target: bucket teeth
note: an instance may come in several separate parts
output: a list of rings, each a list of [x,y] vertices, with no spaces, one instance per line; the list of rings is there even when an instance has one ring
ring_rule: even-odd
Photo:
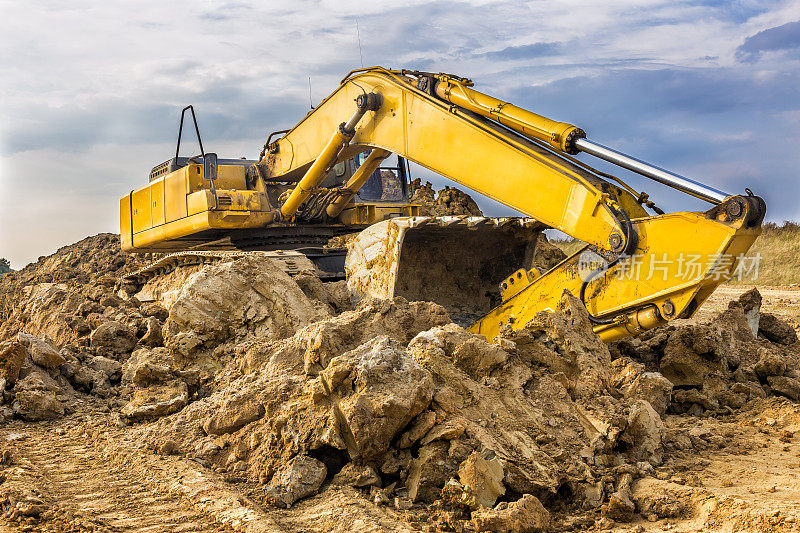
[[[480,228],[486,227],[491,225],[500,228],[520,227],[524,228],[545,229],[544,225],[532,218],[512,217],[488,217],[466,216],[441,216],[439,217],[418,217],[398,218],[392,219],[392,223],[400,227],[414,228],[429,227],[435,226],[444,228],[449,227]]]

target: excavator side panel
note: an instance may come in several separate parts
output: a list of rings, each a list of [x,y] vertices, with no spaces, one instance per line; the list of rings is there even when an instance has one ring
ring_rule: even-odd
[[[186,242],[179,240],[205,232],[224,229],[243,229],[263,227],[273,220],[270,205],[264,193],[247,189],[245,181],[245,167],[233,165],[220,165],[215,183],[216,194],[210,189],[210,184],[203,176],[203,165],[191,164],[152,181],[146,185],[135,190],[121,200],[121,229],[123,250],[136,250],[161,251],[186,248]]]

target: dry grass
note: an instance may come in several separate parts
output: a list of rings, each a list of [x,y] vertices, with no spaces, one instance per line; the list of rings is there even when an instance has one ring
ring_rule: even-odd
[[[761,234],[748,252],[749,257],[760,253],[760,261],[758,278],[755,282],[759,285],[772,286],[788,286],[794,284],[800,284],[800,224],[788,221],[780,225],[773,223],[765,223]],[[753,284],[753,280],[746,279],[742,281],[730,280],[730,284]]]
[[[587,244],[585,242],[569,238],[565,239],[561,238],[552,238],[554,239],[549,239],[551,244],[559,248],[568,256],[570,256],[581,248]]]
[[[770,222],[764,224],[762,233],[748,252],[748,256],[760,255],[759,272],[755,284],[765,286],[778,286],[782,287],[800,284],[800,223],[787,221],[780,225]],[[581,240],[553,238],[550,242],[560,248],[568,255],[572,254],[585,244]],[[739,285],[746,284],[753,285],[754,281],[748,277],[740,281],[730,280],[730,284]]]

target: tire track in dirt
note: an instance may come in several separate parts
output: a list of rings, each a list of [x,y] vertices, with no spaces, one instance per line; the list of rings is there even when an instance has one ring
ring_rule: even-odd
[[[24,467],[28,467],[41,481],[40,491],[59,508],[66,526],[77,519],[81,524],[78,528],[82,531],[88,521],[100,530],[132,532],[179,532],[224,531],[230,529],[213,518],[200,513],[177,492],[169,490],[170,484],[160,479],[157,471],[133,460],[122,461],[93,444],[91,437],[62,432],[40,431],[25,431],[4,436],[14,442],[19,463]]]

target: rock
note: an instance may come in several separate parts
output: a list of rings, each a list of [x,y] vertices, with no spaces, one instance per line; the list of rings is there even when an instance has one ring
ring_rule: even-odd
[[[456,471],[456,465],[449,461],[448,453],[449,447],[448,442],[438,441],[419,448],[418,457],[411,461],[408,477],[406,481],[409,499],[413,502],[431,503],[439,498],[441,489],[445,483]]]
[[[170,382],[136,390],[130,402],[124,406],[120,412],[121,416],[130,420],[135,421],[154,419],[174,413],[184,408],[188,402],[188,388],[186,382],[175,380]]]
[[[158,447],[158,453],[162,455],[177,455],[180,451],[180,446],[175,440],[169,439],[165,439]]]
[[[149,302],[141,305],[140,310],[141,314],[146,317],[152,317],[162,322],[168,319],[169,313],[167,309],[159,303],[153,302]]]
[[[629,491],[616,491],[610,495],[605,514],[607,517],[618,522],[630,522],[633,518],[635,510],[635,505],[630,496]]]
[[[481,507],[488,508],[493,507],[498,498],[506,493],[503,485],[504,471],[501,463],[492,451],[487,450],[482,453],[474,452],[461,464],[458,470],[458,477],[464,489],[474,495],[475,508]]]
[[[20,370],[24,361],[27,356],[27,350],[23,344],[17,340],[10,340],[0,344],[0,377],[5,381],[7,385],[13,385],[19,377]]]
[[[92,313],[96,313],[100,314],[104,311],[104,307],[98,303],[91,300],[87,300],[80,304],[77,309],[77,314],[83,317],[86,317]]]
[[[396,298],[390,301],[378,300],[363,301],[356,310],[345,312],[333,318],[317,322],[301,329],[291,338],[267,344],[262,341],[250,343],[239,365],[239,370],[244,374],[267,368],[271,374],[276,375],[301,371],[309,376],[315,376],[328,365],[333,358],[357,347],[379,336],[386,336],[405,345],[419,332],[451,322],[445,308],[430,302],[409,302],[402,298]]]
[[[795,401],[800,401],[800,381],[797,379],[785,376],[768,376],[767,381],[773,393],[785,396]]]
[[[472,522],[476,531],[502,533],[532,533],[548,531],[550,527],[550,515],[537,498],[530,494],[525,494],[520,499],[505,506],[502,505],[495,509],[488,509],[478,510],[472,513]]]
[[[579,398],[592,398],[605,393],[610,379],[610,369],[611,357],[607,346],[593,332],[588,312],[583,304],[567,290],[565,290],[558,305],[559,312],[547,314],[542,328],[559,348],[559,354],[567,359],[577,370],[572,387],[575,396]]]
[[[99,304],[104,307],[112,307],[116,308],[123,304],[123,300],[117,295],[112,293],[109,293],[102,296],[99,300]]]
[[[659,415],[646,400],[635,400],[629,413],[627,426],[623,434],[620,438],[623,442],[627,442],[633,449],[637,460],[645,460],[655,464],[660,464],[662,456],[662,440],[663,424]]]
[[[222,407],[203,422],[203,429],[207,435],[219,435],[227,433],[231,433],[248,424],[264,416],[265,410],[263,405],[255,401],[246,393],[235,396],[224,403]]]
[[[332,483],[338,485],[347,485],[359,488],[363,488],[372,486],[381,487],[381,479],[373,468],[367,465],[356,465],[351,462],[344,466],[332,479]]]
[[[324,463],[305,455],[298,455],[289,461],[285,466],[275,473],[269,483],[265,488],[265,496],[268,501],[276,505],[288,508],[297,501],[308,496],[316,494],[326,477],[327,469]]]
[[[91,328],[86,319],[79,317],[75,316],[68,319],[68,325],[81,337],[86,335],[91,332]]]
[[[164,339],[163,340],[161,322],[156,318],[152,316],[147,318],[145,322],[146,326],[146,331],[144,335],[140,340],[140,343],[145,346],[151,347],[155,347],[163,345]]]
[[[786,364],[783,358],[776,354],[765,352],[753,368],[757,375],[763,380],[767,379],[770,376],[780,376],[784,374],[786,370]]]
[[[760,380],[754,369],[751,367],[740,366],[734,373],[733,376],[734,380],[740,383],[757,382]]]
[[[465,428],[462,424],[455,422],[450,422],[448,423],[440,424],[431,429],[423,438],[421,442],[422,445],[426,445],[437,440],[451,440],[456,439],[464,434]]]
[[[366,459],[379,458],[388,448],[390,443],[402,428],[406,427],[412,419],[427,408],[433,396],[434,386],[431,375],[412,359],[395,341],[383,336],[368,342],[356,349],[333,358],[327,368],[320,373],[321,382],[324,387],[324,395],[329,398],[334,406],[351,458],[360,457]]]
[[[27,374],[25,378],[20,380],[15,384],[14,389],[17,392],[28,390],[42,390],[52,392],[55,394],[61,394],[65,392],[62,386],[51,377],[47,372],[34,366],[34,370]]]
[[[86,363],[89,367],[98,372],[100,372],[107,376],[110,381],[117,381],[121,378],[122,372],[122,364],[115,360],[102,356],[96,356],[88,359]]]
[[[93,384],[93,377],[96,372],[84,366],[77,366],[71,374],[69,381],[75,389],[84,391],[85,392],[90,392]],[[70,366],[70,363],[66,364]]]
[[[154,364],[149,362],[145,362],[136,366],[131,377],[131,382],[138,387],[146,387],[152,384],[161,383],[167,381],[176,377],[175,373],[167,366]]]
[[[660,416],[664,416],[670,403],[673,386],[672,382],[658,372],[643,372],[644,366],[624,358],[619,358],[612,363],[617,370],[614,380],[614,386],[622,393],[625,398],[634,399],[647,400]]]
[[[136,331],[131,327],[115,321],[109,321],[100,325],[90,334],[90,343],[92,347],[105,349],[115,354],[122,354],[131,352],[137,343]]]
[[[673,392],[673,403],[684,406],[684,412],[693,405],[699,406],[703,409],[710,410],[715,410],[719,408],[719,403],[715,400],[710,398],[696,389],[681,389]]]
[[[219,367],[221,362],[211,354],[215,347],[226,342],[240,342],[250,339],[272,340],[290,337],[302,326],[328,317],[329,313],[315,306],[292,279],[271,260],[257,255],[251,255],[229,262],[207,267],[191,277],[183,286],[169,313],[164,329],[165,344],[171,349],[179,369],[194,362],[211,370]],[[192,342],[187,344],[187,335],[191,336]]]
[[[334,282],[328,281],[323,284],[327,297],[327,301],[332,307],[335,313],[338,314],[346,311],[353,310],[353,303],[351,299],[346,280],[341,280]]]
[[[754,288],[742,294],[735,302],[728,303],[730,308],[740,307],[744,314],[753,337],[757,336],[760,326],[760,310],[762,302],[762,297],[757,289]]]
[[[636,398],[645,400],[650,403],[659,415],[663,416],[666,412],[670,402],[673,388],[673,384],[661,374],[657,372],[643,372],[631,385],[626,392],[626,396],[630,398]]]
[[[432,411],[426,411],[415,418],[409,429],[401,435],[397,442],[398,448],[408,448],[420,439],[436,424],[436,414]]]
[[[793,327],[786,322],[773,315],[764,313],[761,317],[758,328],[758,333],[772,342],[785,345],[793,344],[798,342],[798,338],[797,333]]]
[[[716,402],[721,406],[727,406],[734,409],[739,409],[745,404],[750,393],[731,385],[730,379],[718,373],[707,376],[702,391],[707,397]]]
[[[402,472],[407,472],[412,458],[409,450],[405,449],[399,450],[399,451],[392,448],[384,455],[383,462],[380,467],[381,472],[388,475],[398,475],[402,478],[405,478]]]
[[[339,313],[352,308],[349,298],[349,294],[346,287],[346,281],[341,281],[325,283],[312,271],[303,271],[298,274],[294,275],[292,279],[296,282],[303,292],[318,308],[322,306],[322,313]]]
[[[548,271],[567,257],[565,253],[558,247],[550,243],[547,237],[544,233],[539,233],[533,255],[533,265],[541,273]]]
[[[55,419],[63,416],[65,412],[63,404],[57,399],[55,394],[49,390],[33,389],[25,389],[17,391],[13,407],[14,413],[27,421],[35,421]]]
[[[419,334],[409,343],[408,350],[415,360],[433,375],[437,388],[431,408],[437,413],[441,427],[465,428],[461,438],[450,441],[435,440],[427,446],[448,445],[448,455],[434,458],[423,455],[424,445],[419,451],[419,457],[413,461],[407,484],[411,487],[418,469],[431,459],[459,465],[474,449],[495,450],[504,468],[504,485],[513,492],[555,495],[570,465],[557,461],[543,451],[538,439],[566,446],[585,447],[593,437],[600,443],[615,431],[607,427],[600,432],[590,434],[577,414],[578,410],[565,386],[553,378],[553,367],[560,368],[565,382],[582,382],[582,395],[593,386],[603,387],[608,377],[601,372],[593,374],[594,363],[588,354],[581,352],[583,346],[595,346],[581,343],[580,338],[592,325],[577,321],[569,322],[565,316],[550,320],[506,336],[504,344],[511,350],[504,365],[494,370],[491,377],[476,380],[456,366],[450,354],[473,335],[455,324],[436,327]],[[446,477],[434,491],[432,481],[425,493],[434,494],[445,485]],[[553,334],[559,341],[552,341],[548,328],[558,328]],[[541,434],[520,428],[544,428]],[[607,348],[602,348],[599,357],[608,356]],[[544,344],[540,338],[545,340],[553,349]],[[575,325],[574,333],[567,330]],[[429,480],[438,480],[432,474]]]
[[[686,386],[701,387],[706,376],[722,367],[721,347],[724,343],[718,330],[710,326],[689,326],[670,335],[664,350],[664,354],[659,364],[660,373],[665,377],[675,386]]]
[[[508,354],[502,349],[499,346],[487,343],[485,338],[478,335],[467,338],[467,339],[453,350],[453,358],[457,367],[461,368],[474,379],[481,379],[485,376],[490,375],[493,370],[503,365],[507,361]]]
[[[29,335],[25,335],[30,355],[33,362],[38,365],[47,368],[56,368],[67,361],[59,352],[43,339]]]
[[[472,198],[467,194],[457,189],[447,186],[436,193],[429,181],[422,185],[421,180],[417,178],[413,180],[411,202],[420,205],[420,215],[427,216],[465,215],[474,216],[482,216],[482,212]]]
[[[162,347],[152,348],[154,349],[142,348],[135,350],[127,360],[122,364],[122,383],[133,383],[139,386],[145,386],[151,382],[164,380],[158,371],[165,368],[171,373],[170,368],[172,360],[168,350]],[[138,380],[134,383],[134,379]]]

